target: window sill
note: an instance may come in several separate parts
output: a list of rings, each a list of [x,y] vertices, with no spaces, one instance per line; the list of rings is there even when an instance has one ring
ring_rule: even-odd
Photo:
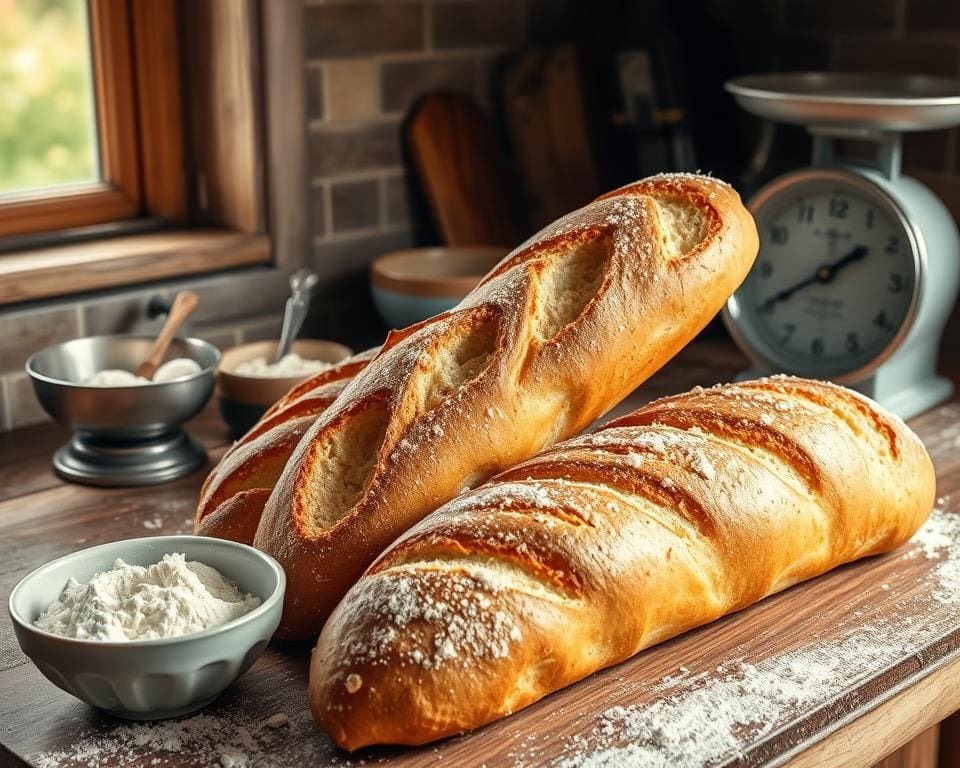
[[[241,266],[267,263],[272,258],[269,237],[222,230],[173,230],[42,248],[0,255],[0,305],[102,289]]]

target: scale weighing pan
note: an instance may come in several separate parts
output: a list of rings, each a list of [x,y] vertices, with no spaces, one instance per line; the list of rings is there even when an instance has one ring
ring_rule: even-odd
[[[796,72],[744,76],[728,81],[724,86],[745,110],[760,117],[779,122],[816,126],[891,131],[907,131],[928,130],[950,127],[960,123],[960,80],[950,78],[914,75],[806,72]]]

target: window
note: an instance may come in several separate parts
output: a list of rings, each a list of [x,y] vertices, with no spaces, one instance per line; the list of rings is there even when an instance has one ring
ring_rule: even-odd
[[[263,18],[284,43],[276,49],[277,92],[291,91],[287,40],[300,33],[289,3],[237,0],[0,0],[0,310],[11,304],[272,261],[265,179],[269,174],[272,192],[298,199],[297,164],[284,159],[264,168],[261,134],[265,126],[259,107],[262,84],[257,20]],[[289,110],[268,114],[275,147],[299,147]],[[293,232],[298,219],[284,214],[277,231]],[[298,258],[300,252],[289,245],[282,259]],[[156,218],[169,226],[153,227]]]
[[[172,2],[133,3],[128,0],[18,0],[0,3],[0,237],[64,229],[153,215],[175,218],[183,215],[185,183],[183,172],[175,24]]]
[[[82,0],[62,0],[47,3],[12,3],[0,8],[0,50],[5,51],[5,65],[0,73],[0,113],[3,117],[3,128],[0,134],[0,195],[36,194],[60,186],[100,180],[96,135],[95,102],[87,7]]]

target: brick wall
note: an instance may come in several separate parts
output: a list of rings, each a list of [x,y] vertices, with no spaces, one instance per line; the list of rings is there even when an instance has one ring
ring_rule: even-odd
[[[466,93],[489,108],[492,72],[502,54],[533,38],[561,34],[556,28],[544,33],[542,20],[566,20],[569,3],[558,0],[331,0],[327,2],[305,0],[304,14],[310,171],[310,210],[314,266],[326,280],[326,291],[316,300],[311,319],[318,331],[334,338],[351,337],[356,345],[379,342],[385,329],[371,305],[367,285],[367,269],[371,260],[380,254],[412,244],[412,235],[401,147],[401,121],[417,98],[429,90],[448,88]]]

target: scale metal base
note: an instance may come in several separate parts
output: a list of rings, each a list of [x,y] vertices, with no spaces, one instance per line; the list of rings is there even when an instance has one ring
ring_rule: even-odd
[[[127,438],[96,436],[76,432],[69,442],[55,452],[52,463],[57,474],[65,480],[88,485],[107,487],[127,487],[160,484],[186,475],[205,464],[207,457],[205,449],[182,429],[177,428],[162,434],[144,438]]]

